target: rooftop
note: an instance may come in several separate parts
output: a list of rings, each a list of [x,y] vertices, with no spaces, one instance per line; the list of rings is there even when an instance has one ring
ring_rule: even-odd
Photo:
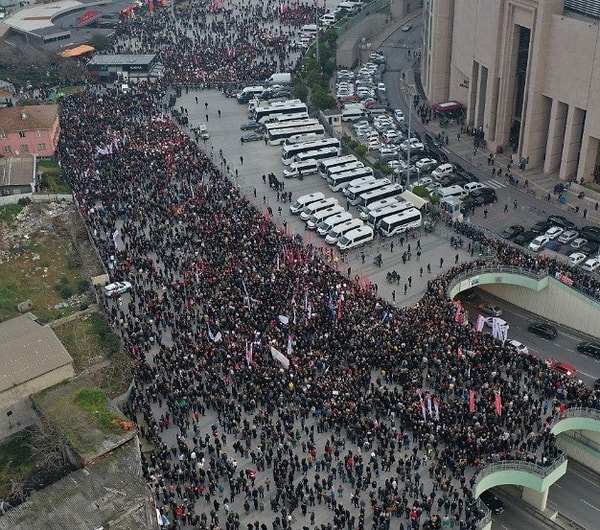
[[[9,133],[18,131],[37,130],[43,130],[50,129],[58,118],[59,105],[53,104],[48,105],[39,105],[19,106],[0,109],[0,133]]]
[[[0,158],[0,188],[3,186],[18,186],[29,185],[33,182],[35,166],[34,158],[30,156],[31,157],[10,157]]]
[[[54,26],[52,19],[61,14],[77,9],[81,9],[85,8],[85,4],[75,0],[64,0],[46,4],[39,4],[23,9],[12,14],[4,20],[4,24],[17,31],[24,33],[35,33],[39,34],[40,30]]]
[[[0,365],[3,369],[0,373],[0,393],[58,368],[72,363],[72,358],[57,337],[51,327],[38,325],[33,314],[29,313],[0,323]]]
[[[130,65],[148,65],[152,63],[157,55],[153,54],[142,54],[138,55],[132,54],[108,54],[104,55],[96,55],[88,62],[88,66],[93,65],[113,66],[117,66],[125,64]]]

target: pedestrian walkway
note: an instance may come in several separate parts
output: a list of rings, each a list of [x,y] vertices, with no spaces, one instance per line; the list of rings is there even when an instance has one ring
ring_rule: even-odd
[[[488,179],[481,182],[485,185],[485,186],[494,189],[500,189],[508,186],[507,182],[496,179]]]

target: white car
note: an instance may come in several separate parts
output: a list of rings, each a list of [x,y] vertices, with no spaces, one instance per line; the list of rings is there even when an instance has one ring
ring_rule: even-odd
[[[455,166],[449,163],[444,163],[436,168],[436,169],[431,172],[432,176],[438,180],[442,178],[455,172]]]
[[[516,340],[511,340],[507,342],[507,346],[510,348],[514,349],[517,353],[524,354],[524,355],[528,354],[528,347]]]
[[[462,187],[469,193],[470,193],[477,190],[482,189],[486,187],[483,183],[477,182],[470,182],[466,184]]]
[[[104,286],[104,292],[105,296],[110,297],[116,297],[131,290],[132,286],[131,282],[125,281],[120,282],[115,282]]]
[[[573,253],[572,253],[568,256],[570,264],[574,266],[577,265],[581,263],[587,259],[587,255],[583,253],[579,252],[575,252]]]
[[[380,93],[381,92],[385,93],[386,89],[385,83],[381,82],[377,84],[377,89]]]
[[[579,238],[575,238],[571,243],[571,247],[575,249],[578,249],[585,245],[588,241],[587,239],[577,237]]]
[[[399,109],[395,109],[393,112],[394,114],[394,118],[395,118],[397,122],[401,123],[405,121],[405,117],[403,112]]]
[[[577,238],[579,234],[577,231],[573,230],[566,230],[558,237],[558,241],[562,243],[568,243]]]
[[[544,234],[544,235],[537,236],[534,240],[530,242],[529,246],[529,250],[536,252],[540,251],[549,243],[550,239],[548,236]]]
[[[551,240],[557,239],[564,231],[564,229],[557,226],[553,226],[545,232],[545,235]]]
[[[380,142],[374,139],[369,141],[367,146],[368,148],[368,150],[378,150],[382,147],[381,146]]]
[[[415,164],[418,169],[424,172],[429,171],[433,169],[439,165],[438,161],[434,159],[430,158],[423,158],[419,160],[418,160]]]
[[[596,257],[597,258],[591,258],[585,261],[583,265],[581,265],[581,268],[586,271],[591,272],[595,272],[599,267],[600,269],[600,258]]]

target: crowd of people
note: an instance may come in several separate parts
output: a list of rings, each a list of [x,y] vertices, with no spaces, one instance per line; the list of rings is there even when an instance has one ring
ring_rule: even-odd
[[[117,43],[113,48],[114,53],[156,53],[164,68],[164,80],[168,83],[200,84],[221,86],[242,81],[263,81],[275,72],[291,72],[297,68],[300,55],[295,44],[300,38],[300,28],[306,24],[314,24],[318,16],[324,13],[324,6],[315,6],[312,2],[287,4],[269,1],[236,4],[232,2],[214,2],[209,9],[202,3],[179,4],[174,8],[175,18],[170,9],[159,9],[150,17],[137,17],[123,20],[116,30]]]
[[[146,448],[143,466],[158,506],[171,528],[300,528],[438,528],[447,523],[461,529],[475,528],[481,513],[473,501],[474,473],[488,462],[515,459],[546,465],[559,455],[548,427],[561,405],[598,406],[595,394],[577,381],[554,373],[539,359],[519,354],[465,323],[460,305],[445,296],[454,275],[484,263],[483,258],[457,267],[429,282],[426,294],[416,307],[399,309],[377,297],[372,290],[331,268],[319,251],[276,228],[269,215],[253,206],[200,148],[162,113],[165,90],[150,84],[123,94],[110,89],[100,98],[90,91],[63,99],[60,161],[72,184],[77,204],[113,280],[130,280],[134,287],[126,298],[106,301],[106,312],[132,359],[135,384],[126,411],[136,421]],[[513,248],[489,239],[495,262],[534,269],[547,266]],[[474,241],[486,237],[473,232]],[[329,514],[324,520],[317,506]]]

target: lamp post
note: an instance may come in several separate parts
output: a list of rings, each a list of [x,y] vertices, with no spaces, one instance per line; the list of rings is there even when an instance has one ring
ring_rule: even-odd
[[[403,91],[405,95],[405,99],[407,103],[408,113],[408,137],[406,168],[406,187],[410,186],[410,169],[411,147],[412,118],[412,100],[414,92],[414,85],[409,85],[403,79]],[[420,179],[419,174],[417,171],[417,184],[420,184]]]

